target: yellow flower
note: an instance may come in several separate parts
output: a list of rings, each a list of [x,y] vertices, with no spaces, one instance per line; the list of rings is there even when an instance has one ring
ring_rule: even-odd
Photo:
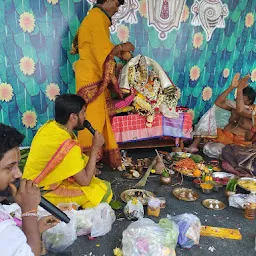
[[[21,14],[19,20],[19,25],[22,29],[25,33],[26,32],[30,33],[34,31],[35,25],[35,19],[33,15],[34,14],[27,13],[29,12],[25,12]]]
[[[122,250],[121,249],[116,247],[117,248],[113,249],[114,256],[123,256]]]
[[[22,121],[23,125],[27,128],[34,128],[36,125],[37,121],[37,117],[35,112],[33,111],[27,110],[29,111],[24,112],[22,116]]]
[[[117,29],[117,37],[119,38],[120,42],[123,42],[124,43],[128,41],[129,37],[129,30],[127,26],[123,25],[119,25]]]
[[[20,65],[19,63],[20,69],[23,73],[25,75],[29,75],[29,76],[33,74],[34,74],[35,70],[35,63],[33,59],[29,57],[25,57],[27,56],[23,57],[20,61]]]
[[[254,16],[252,12],[251,12],[247,14],[245,18],[245,26],[248,28],[252,26],[253,26],[254,22]]]
[[[151,171],[150,172],[154,174],[155,172],[156,174],[156,170],[155,169],[151,169]]]
[[[193,37],[193,47],[196,48],[200,48],[203,43],[203,34],[200,32],[196,33],[195,33]]]
[[[56,96],[59,95],[60,95],[60,89],[58,85],[54,83],[50,83],[46,88],[46,95],[49,99],[51,101],[55,101]]]
[[[179,100],[181,96],[181,92],[180,88],[177,88],[176,94],[177,96],[177,100]]]
[[[139,12],[142,17],[147,18],[147,1],[145,0],[141,0],[140,3]]]
[[[209,101],[211,99],[212,95],[212,91],[211,87],[208,86],[204,88],[202,93],[202,97],[204,101]]]
[[[199,67],[195,65],[196,66],[193,66],[190,70],[190,79],[193,81],[195,81],[199,79],[200,75],[200,69]]]
[[[192,109],[190,109],[186,112],[191,115],[192,119],[193,120],[194,120],[195,114],[194,110]]]
[[[138,200],[135,196],[132,200],[132,204],[135,205],[139,204],[138,203]]]
[[[56,5],[57,4],[59,0],[47,0],[47,2],[53,5]]]
[[[187,5],[185,5],[183,11],[182,17],[181,20],[182,22],[186,22],[186,21],[189,17],[189,9]]]
[[[13,95],[13,89],[11,85],[6,83],[1,83],[0,86],[0,100],[3,101],[8,102],[12,99]]]
[[[256,82],[256,68],[252,70],[251,75],[251,80],[252,82]]]
[[[226,67],[223,71],[223,77],[226,78],[229,76],[230,72],[231,71],[227,68]]]

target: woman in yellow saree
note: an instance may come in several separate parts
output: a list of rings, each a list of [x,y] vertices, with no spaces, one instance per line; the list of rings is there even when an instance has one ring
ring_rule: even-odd
[[[110,97],[110,93],[106,85],[103,90],[98,87],[103,77],[104,67],[104,63],[107,57],[112,58],[120,55],[122,51],[134,51],[134,46],[130,43],[120,44],[115,46],[111,43],[109,27],[111,26],[111,17],[118,11],[118,7],[124,3],[124,0],[98,0],[97,3],[84,19],[80,27],[76,37],[73,43],[72,53],[79,53],[79,59],[75,65],[76,87],[77,93],[84,98],[87,104],[86,116],[93,127],[104,135],[105,140],[104,155],[102,150],[100,157],[111,167],[114,168],[121,166],[121,157],[111,125],[109,116],[107,102]],[[83,152],[89,152],[92,144],[92,136],[89,131],[83,130],[78,133],[78,139],[83,148]],[[105,76],[107,76],[109,72],[105,72]]]

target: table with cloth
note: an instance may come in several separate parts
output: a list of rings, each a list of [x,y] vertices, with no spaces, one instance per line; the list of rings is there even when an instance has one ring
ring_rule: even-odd
[[[117,142],[120,143],[150,139],[155,138],[160,138],[164,136],[175,138],[180,138],[191,139],[192,125],[192,118],[190,114],[186,112],[181,112],[177,118],[168,118],[160,114],[156,114],[154,119],[152,123],[152,127],[147,127],[145,122],[146,117],[138,114],[132,114],[124,116],[117,116],[113,117],[111,122],[112,126]]]

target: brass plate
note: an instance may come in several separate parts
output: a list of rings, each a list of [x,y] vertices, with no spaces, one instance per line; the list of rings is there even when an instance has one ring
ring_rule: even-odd
[[[214,210],[222,210],[227,206],[224,203],[216,199],[206,199],[202,201],[202,203],[206,208]]]
[[[199,194],[191,189],[182,187],[181,188],[177,188],[172,191],[173,194],[177,199],[190,202],[190,201],[194,201],[198,199],[199,198]]]
[[[244,189],[248,191],[252,191],[256,192],[256,178],[246,177],[242,177],[244,178],[240,178],[238,181],[238,186],[239,186]]]
[[[130,200],[135,197],[137,197],[139,201],[140,200],[143,205],[146,205],[150,197],[155,197],[155,195],[151,192],[146,190],[138,189],[131,189],[129,190],[123,191],[120,196],[121,200],[127,203]]]
[[[129,177],[125,175],[130,174],[130,172],[129,171],[125,171],[125,173],[124,171],[122,175],[123,177],[124,178],[130,180],[139,180],[143,177],[145,173],[140,173],[140,176],[138,177],[133,177],[135,176]]]
[[[173,170],[180,174],[182,174],[184,176],[191,178],[196,178],[193,174],[193,170],[180,170],[176,168],[173,166]]]

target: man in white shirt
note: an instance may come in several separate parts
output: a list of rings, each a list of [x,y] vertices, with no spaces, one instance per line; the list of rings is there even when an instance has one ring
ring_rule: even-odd
[[[21,207],[22,215],[22,230],[18,227],[16,225],[12,217],[5,211],[4,207],[0,203],[0,254],[6,256],[39,256],[41,249],[40,233],[39,226],[42,232],[56,224],[56,222],[50,226],[46,227],[47,225],[45,219],[38,224],[37,208],[41,199],[40,191],[38,187],[29,180],[22,179],[18,190],[16,188],[13,184],[16,181],[21,178],[22,174],[18,166],[20,159],[20,152],[19,147],[25,137],[15,129],[0,123],[0,198],[4,198],[12,194],[17,204]]]

